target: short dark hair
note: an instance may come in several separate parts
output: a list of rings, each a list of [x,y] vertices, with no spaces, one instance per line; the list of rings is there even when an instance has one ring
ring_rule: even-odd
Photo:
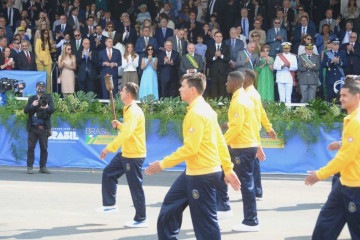
[[[347,88],[352,95],[359,94],[360,94],[360,76],[354,76],[350,77],[346,77],[345,82],[345,83],[342,88]]]
[[[187,80],[188,86],[191,87],[195,87],[198,93],[202,95],[205,90],[206,86],[206,78],[204,74],[200,73],[195,73],[197,74],[186,74],[182,76],[181,82],[185,80]]]
[[[240,83],[240,85],[244,85],[243,84],[245,80],[244,74],[242,72],[238,71],[233,71],[229,73],[228,76],[232,81],[236,81]]]
[[[125,88],[125,91],[130,94],[133,98],[133,99],[137,99],[138,97],[139,88],[137,84],[133,82],[127,82],[124,86],[123,88]]]
[[[253,70],[247,69],[245,71],[245,78],[249,80],[252,84],[254,82],[256,78],[256,74]]]

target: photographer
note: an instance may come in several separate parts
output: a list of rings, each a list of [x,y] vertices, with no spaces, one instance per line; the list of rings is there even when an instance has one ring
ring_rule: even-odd
[[[28,141],[27,164],[27,174],[33,174],[34,152],[36,144],[39,139],[40,147],[40,168],[39,173],[50,174],[50,171],[46,167],[48,152],[47,153],[48,143],[48,138],[51,134],[51,115],[54,111],[54,106],[52,97],[48,94],[45,94],[46,86],[45,81],[38,81],[36,87],[37,95],[29,97],[28,102],[24,110],[25,114],[28,114],[27,128],[28,132]]]

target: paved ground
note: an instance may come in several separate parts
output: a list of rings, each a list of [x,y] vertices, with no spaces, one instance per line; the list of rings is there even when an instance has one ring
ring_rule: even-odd
[[[94,209],[101,205],[101,170],[73,169],[52,169],[53,175],[44,175],[37,173],[33,175],[27,175],[23,168],[5,167],[0,167],[0,239],[88,240],[113,240],[117,239],[126,240],[152,240],[157,239],[156,230],[156,221],[162,201],[170,185],[179,173],[175,172],[164,172],[156,176],[145,177],[144,182],[147,201],[147,213],[150,227],[146,229],[129,229],[122,226],[125,222],[132,219],[134,212],[129,191],[124,178],[120,180],[118,188],[118,199],[119,213],[105,215],[96,213]],[[312,187],[305,186],[303,182],[304,176],[264,175],[263,179],[264,191],[265,191],[264,200],[258,203],[258,212],[260,223],[260,232],[254,233],[237,233],[231,231],[232,226],[241,222],[242,218],[242,207],[241,194],[231,190],[230,194],[233,210],[235,215],[230,219],[219,222],[222,229],[222,239],[229,240],[237,239],[266,240],[277,240],[281,239],[292,240],[302,240],[309,239],[319,211],[330,190],[330,182],[321,182]],[[184,215],[182,231],[178,239],[195,239],[188,209]],[[350,239],[349,230],[345,228],[339,239]]]

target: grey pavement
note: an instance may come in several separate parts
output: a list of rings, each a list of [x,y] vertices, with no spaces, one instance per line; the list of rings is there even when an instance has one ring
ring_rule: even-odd
[[[156,221],[164,196],[179,172],[163,172],[157,175],[144,177],[144,188],[146,196],[147,214],[150,225],[149,228],[132,229],[123,227],[124,223],[132,219],[134,214],[134,210],[125,177],[121,178],[119,182],[117,196],[118,213],[112,214],[99,214],[94,210],[101,205],[101,170],[81,169],[51,169],[53,174],[49,175],[36,173],[32,175],[25,174],[25,168],[0,166],[0,239],[88,240],[152,240],[157,239],[156,230]],[[230,190],[230,195],[234,216],[229,219],[220,221],[222,239],[227,240],[237,239],[266,240],[278,239],[295,240],[309,240],[321,207],[326,200],[332,184],[328,181],[320,182],[311,187],[305,186],[303,181],[306,176],[282,175],[263,175],[264,200],[257,202],[260,225],[260,231],[251,233],[239,233],[231,231],[232,227],[242,222],[242,202],[240,193]],[[184,211],[183,225],[178,239],[195,239],[188,208]],[[339,239],[350,239],[349,230],[345,227]]]

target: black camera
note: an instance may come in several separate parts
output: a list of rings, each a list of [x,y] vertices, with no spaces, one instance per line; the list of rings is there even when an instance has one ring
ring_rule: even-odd
[[[46,107],[44,106],[48,105],[47,96],[45,95],[41,95],[39,101],[39,103],[41,107]]]
[[[0,81],[0,92],[3,93],[8,92],[6,91],[11,91],[17,96],[21,96],[24,88],[26,87],[26,83],[24,81],[12,79],[5,78],[1,78]]]

